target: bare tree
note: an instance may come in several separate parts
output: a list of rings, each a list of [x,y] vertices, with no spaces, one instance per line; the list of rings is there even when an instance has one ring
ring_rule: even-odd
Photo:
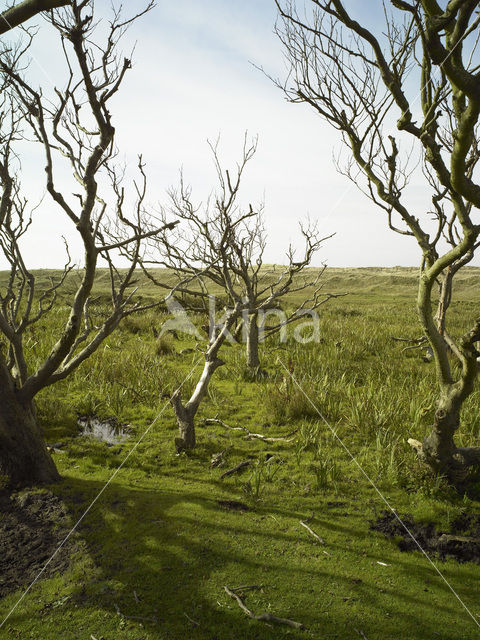
[[[246,345],[246,356],[247,366],[253,371],[260,371],[259,343],[283,330],[288,325],[315,313],[318,308],[329,300],[344,294],[324,293],[321,279],[326,267],[309,270],[312,260],[324,241],[332,236],[320,237],[316,224],[300,225],[300,231],[304,241],[304,248],[301,257],[297,256],[291,245],[286,253],[287,264],[279,269],[264,264],[265,232],[263,221],[259,216],[256,228],[244,239],[232,237],[230,242],[231,260],[230,269],[235,275],[235,283],[245,304],[242,314],[242,323],[243,339]],[[299,295],[302,302],[292,308],[281,308],[282,302],[292,301]],[[266,321],[269,314],[277,319],[273,324],[267,325]]]
[[[296,262],[295,252],[290,248],[288,255],[288,265],[277,270],[269,269],[262,264],[266,240],[262,217],[262,207],[249,206],[244,210],[239,203],[239,194],[245,167],[255,154],[256,140],[250,143],[245,139],[242,155],[234,173],[222,169],[216,145],[211,145],[219,187],[203,206],[193,203],[191,188],[185,184],[182,175],[179,188],[170,192],[171,207],[162,214],[164,222],[170,214],[179,220],[179,225],[172,234],[163,234],[152,241],[152,251],[148,259],[141,260],[147,275],[156,284],[164,288],[171,286],[157,281],[155,273],[149,267],[162,266],[171,269],[176,276],[176,283],[171,293],[180,296],[185,307],[209,312],[209,342],[204,354],[205,360],[203,373],[189,401],[183,405],[179,390],[172,396],[172,404],[176,414],[180,434],[176,445],[180,448],[192,448],[195,443],[194,418],[214,371],[223,364],[218,353],[226,341],[234,342],[233,330],[236,324],[244,320],[247,324],[246,339],[249,366],[259,367],[257,319],[260,313],[277,305],[281,298],[292,292],[301,292],[313,286],[313,293],[297,308],[267,331],[273,333],[280,330],[282,326],[302,317],[309,305],[315,308],[332,296],[326,294],[322,299],[317,284],[319,279],[318,270],[302,279],[298,276],[309,264],[325,238],[320,238],[315,226],[301,227],[306,249],[301,258]],[[213,294],[218,297],[224,308],[224,317],[219,322],[215,320],[216,307]]]
[[[13,486],[57,480],[58,473],[45,445],[36,417],[34,398],[41,390],[65,378],[92,354],[125,316],[142,309],[134,299],[134,275],[143,240],[159,231],[143,224],[143,210],[146,191],[146,179],[141,160],[131,217],[126,214],[125,193],[120,174],[115,165],[115,132],[110,111],[111,99],[119,89],[130,66],[130,59],[118,60],[117,41],[136,16],[124,21],[119,13],[114,13],[105,39],[96,37],[93,3],[83,0],[52,16],[52,23],[58,34],[59,51],[64,55],[67,73],[65,87],[50,93],[35,86],[26,73],[24,60],[32,37],[26,31],[26,42],[0,53],[0,80],[3,89],[0,116],[0,248],[9,266],[9,273],[0,291],[0,474],[3,482]],[[73,267],[69,254],[63,272],[46,287],[28,267],[28,257],[22,254],[22,241],[31,224],[34,209],[29,202],[30,193],[20,184],[21,167],[19,159],[28,144],[40,145],[45,159],[46,196],[51,206],[73,224],[83,247],[84,262],[76,280],[69,275]],[[30,347],[36,324],[58,308],[60,302],[71,310],[65,314],[63,327],[50,345],[43,361],[38,364]],[[111,305],[97,314],[90,298],[99,259],[104,259],[110,273]],[[114,265],[115,252],[130,246],[131,263],[120,272]],[[66,166],[76,181],[78,193],[71,193],[71,183],[65,179]]]
[[[424,441],[409,440],[426,463],[455,482],[466,478],[471,467],[480,464],[480,448],[459,448],[453,438],[460,425],[460,414],[463,403],[473,390],[477,372],[475,341],[480,340],[480,319],[473,322],[470,330],[455,341],[448,331],[446,321],[453,275],[471,260],[479,246],[480,227],[475,210],[480,207],[478,121],[480,110],[480,88],[477,32],[480,21],[477,1],[393,0],[384,3],[385,26],[378,38],[363,20],[357,21],[340,0],[311,0],[306,8],[297,11],[294,2],[284,3],[277,0],[280,15],[277,30],[291,67],[289,78],[281,85],[290,101],[308,104],[339,133],[350,155],[343,170],[384,212],[389,228],[416,241],[421,251],[417,304],[419,318],[434,355],[439,392],[434,424]],[[421,177],[413,165],[421,162],[425,187],[430,189],[431,205],[420,218],[407,202],[409,181]],[[441,303],[436,321],[431,297],[437,283],[442,287]],[[450,352],[459,366],[452,367]]]

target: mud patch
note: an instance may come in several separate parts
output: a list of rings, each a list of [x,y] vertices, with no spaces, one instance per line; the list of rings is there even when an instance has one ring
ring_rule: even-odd
[[[242,512],[250,511],[250,507],[243,503],[238,501],[232,500],[217,500],[217,504],[222,508],[227,510],[236,511],[244,511]]]
[[[33,581],[67,535],[71,528],[66,506],[58,497],[48,491],[39,493],[23,493],[19,495],[0,495],[0,597],[4,597],[8,593],[29,585]],[[72,553],[80,550],[82,543],[73,536],[59,551],[42,574],[42,578],[66,571],[69,567]]]
[[[416,523],[411,515],[405,515],[399,516],[419,544],[426,552],[435,554],[441,559],[451,558],[461,562],[472,562],[480,564],[480,515],[466,514],[464,513],[451,523],[450,531],[438,530],[430,523]],[[392,512],[384,512],[377,520],[370,525],[371,529],[382,533],[388,537],[396,539],[398,547],[401,551],[420,551],[417,545]]]

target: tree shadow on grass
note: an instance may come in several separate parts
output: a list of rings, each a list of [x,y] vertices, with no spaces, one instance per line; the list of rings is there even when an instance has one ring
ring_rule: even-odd
[[[70,599],[58,609],[47,608],[45,626],[54,622],[58,638],[118,638],[240,640],[276,640],[285,637],[359,638],[353,628],[360,630],[371,640],[404,637],[412,639],[431,637],[434,629],[445,640],[473,637],[473,621],[470,626],[444,583],[431,586],[435,579],[430,568],[413,556],[402,556],[386,543],[385,547],[393,567],[370,569],[378,556],[371,547],[371,534],[352,529],[325,515],[315,524],[329,535],[328,555],[298,528],[299,513],[279,507],[258,512],[227,511],[217,503],[215,489],[207,497],[187,486],[176,486],[172,481],[164,488],[145,486],[128,487],[126,479],[123,484],[112,482],[78,528],[94,567],[78,575]],[[248,592],[247,603],[256,614],[268,612],[306,624],[307,631],[271,626],[248,618],[224,592],[223,586],[235,587],[244,584],[264,585],[263,591]],[[55,488],[70,509],[73,521],[80,516],[104,486],[99,482],[69,479]],[[13,625],[24,624],[36,606],[26,599],[25,607],[11,617]],[[397,587],[407,580],[417,585],[417,590],[403,592]],[[445,631],[432,623],[439,614],[445,620]],[[448,621],[458,619],[458,635],[454,635]],[[82,611],[80,627],[72,631],[72,620],[78,620]],[[422,591],[426,583],[434,597]]]

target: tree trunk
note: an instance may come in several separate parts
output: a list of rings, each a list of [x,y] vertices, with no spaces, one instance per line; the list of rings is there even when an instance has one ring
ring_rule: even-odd
[[[461,372],[458,380],[454,380],[448,356],[448,346],[445,340],[446,333],[443,320],[438,326],[433,317],[431,299],[431,292],[434,278],[431,272],[429,277],[424,273],[420,279],[417,302],[418,313],[435,358],[437,379],[440,389],[440,396],[431,433],[424,439],[423,444],[410,438],[409,443],[418,453],[420,458],[436,472],[445,476],[455,485],[461,485],[466,480],[472,466],[478,467],[480,460],[480,448],[456,448],[454,441],[454,434],[459,429],[461,407],[473,390],[477,374],[477,352],[474,345],[480,336],[480,318],[476,321],[475,326],[460,339],[458,347],[453,351],[459,360]],[[449,306],[449,296],[447,292],[441,317]]]
[[[6,385],[1,385],[0,390],[0,486],[11,488],[15,488],[42,483],[50,483],[58,481],[60,477],[51,456],[48,452],[36,419],[35,407],[33,401],[19,401],[16,392]]]
[[[258,353],[259,335],[257,320],[257,313],[250,315],[248,319],[247,336],[247,366],[252,369],[258,369],[260,365],[259,357]]]
[[[225,363],[220,359],[214,356],[213,360],[207,359],[205,363],[201,378],[197,384],[193,393],[188,402],[184,405],[181,400],[178,389],[173,395],[171,399],[171,403],[174,410],[179,430],[179,435],[175,440],[175,445],[178,452],[194,449],[196,442],[194,419],[201,401],[207,392],[209,383],[212,376],[216,369]]]
[[[229,312],[226,320],[218,335],[212,334],[210,337],[209,347],[205,353],[205,362],[202,374],[188,402],[184,405],[182,402],[179,389],[171,396],[171,403],[175,413],[179,430],[179,436],[175,440],[175,444],[178,452],[193,449],[196,443],[194,420],[200,404],[208,390],[208,386],[212,376],[218,367],[222,366],[224,363],[218,356],[219,350],[225,341],[230,329],[238,318],[241,310],[240,304],[236,304],[235,308]]]
[[[171,401],[173,406],[179,431],[179,435],[175,440],[175,445],[178,452],[194,449],[196,444],[196,439],[194,421],[195,414],[182,404],[180,398],[179,394],[174,394]]]
[[[410,438],[409,443],[416,449],[419,456],[432,470],[444,476],[453,484],[457,486],[463,485],[467,479],[472,467],[477,467],[480,463],[480,447],[458,448],[454,442],[454,434],[460,426],[460,409],[464,399],[459,399],[453,387],[451,391],[440,399],[431,433],[421,443]]]
[[[439,472],[447,472],[452,465],[456,448],[454,442],[454,434],[460,426],[460,407],[448,393],[439,402],[437,410],[435,414],[433,427],[431,432],[424,440],[422,444],[422,453],[423,457],[433,469]]]

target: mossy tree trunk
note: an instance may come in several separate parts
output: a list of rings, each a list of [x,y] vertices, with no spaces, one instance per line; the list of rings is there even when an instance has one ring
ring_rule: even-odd
[[[474,345],[480,339],[480,319],[477,320],[473,328],[462,337],[456,347],[455,354],[460,361],[461,371],[457,379],[454,379],[449,359],[449,346],[445,340],[444,326],[436,324],[432,311],[431,294],[436,274],[431,270],[424,273],[421,278],[418,292],[417,307],[422,324],[434,354],[437,377],[440,391],[434,421],[431,431],[421,443],[414,440],[409,440],[424,461],[435,471],[443,475],[456,484],[461,483],[468,475],[470,467],[480,465],[480,447],[460,448],[455,445],[454,436],[460,425],[462,405],[472,392],[478,373],[477,361],[478,353]]]
[[[215,356],[212,358],[206,359],[203,371],[200,379],[196,386],[192,395],[187,403],[183,404],[178,390],[172,396],[171,401],[175,414],[179,430],[179,434],[175,441],[175,445],[178,452],[192,449],[196,446],[195,419],[199,406],[202,400],[207,392],[210,381],[216,369],[225,363]]]
[[[57,481],[60,477],[53,461],[47,449],[36,418],[36,413],[33,399],[21,397],[12,384],[4,365],[0,363],[0,405],[2,409],[0,413],[0,486],[11,488],[41,483],[49,483]]]
[[[171,402],[176,418],[179,430],[179,434],[175,441],[176,448],[178,452],[194,449],[196,444],[195,425],[195,417],[199,407],[208,390],[209,384],[214,373],[224,362],[218,356],[220,350],[241,312],[241,306],[238,302],[235,307],[228,311],[225,322],[217,334],[212,333],[208,347],[204,354],[205,360],[204,367],[200,378],[189,400],[184,405],[181,399],[180,388],[171,396]]]
[[[247,366],[251,369],[257,369],[260,367],[259,352],[259,334],[257,313],[251,313],[248,318],[248,325],[246,333],[246,338],[247,342],[246,346],[247,360]]]
[[[289,62],[288,81],[276,83],[293,103],[306,103],[339,132],[349,151],[347,163],[341,170],[386,214],[389,230],[415,240],[422,254],[417,304],[420,319],[434,356],[439,393],[434,425],[424,442],[410,441],[425,461],[435,470],[455,480],[467,475],[469,467],[479,465],[479,448],[464,449],[456,447],[454,437],[459,427],[463,403],[472,392],[478,372],[476,344],[480,337],[480,321],[457,342],[448,334],[445,313],[452,296],[452,277],[480,251],[480,226],[477,219],[480,206],[479,162],[480,118],[480,87],[477,68],[472,62],[471,53],[461,42],[476,29],[478,2],[421,0],[414,3],[391,0],[381,33],[387,33],[387,45],[340,0],[311,0],[309,10],[300,9],[295,2],[276,1],[280,16],[276,29]],[[406,196],[412,169],[408,161],[414,158],[422,158],[422,170],[433,208],[418,216],[418,208],[411,208]],[[432,288],[439,280],[442,285],[437,323],[432,312]],[[412,65],[417,65],[417,88],[406,80]],[[388,135],[384,124],[396,118],[398,133]],[[456,357],[459,368],[451,369],[449,358]],[[405,20],[411,21],[409,28],[404,28]]]

